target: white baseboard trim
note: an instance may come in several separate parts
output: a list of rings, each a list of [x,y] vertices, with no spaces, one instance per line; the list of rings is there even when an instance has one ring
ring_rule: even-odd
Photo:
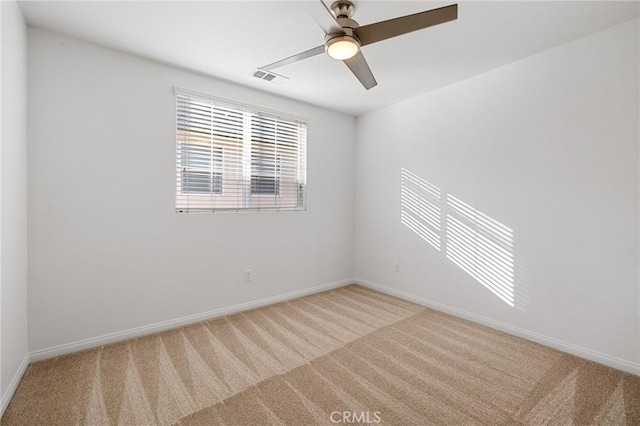
[[[449,306],[435,301],[398,290],[361,278],[354,278],[354,282],[369,288],[418,304],[465,319],[547,346],[593,361],[636,375],[640,375],[640,364],[618,358],[538,333],[514,326],[479,315]]]
[[[9,384],[7,389],[0,399],[0,419],[3,415],[8,406],[28,366],[30,361],[30,356],[27,352],[24,357],[15,374]]]
[[[274,296],[230,306],[166,321],[103,335],[53,347],[37,350],[30,353],[30,361],[34,362],[100,346],[155,333],[174,328],[236,313],[276,303],[340,287],[354,283],[353,279],[346,279]]]

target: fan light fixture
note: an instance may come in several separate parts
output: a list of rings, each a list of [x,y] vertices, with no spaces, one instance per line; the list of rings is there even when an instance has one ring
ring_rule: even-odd
[[[331,57],[338,60],[345,60],[354,57],[358,52],[360,48],[360,45],[356,38],[348,35],[341,36],[338,36],[331,39],[326,43],[326,52]]]

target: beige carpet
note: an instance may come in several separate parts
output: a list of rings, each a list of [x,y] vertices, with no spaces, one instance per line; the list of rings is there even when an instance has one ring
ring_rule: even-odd
[[[395,425],[458,424],[567,424],[640,425],[640,378],[355,285],[336,290],[30,365],[2,420],[2,425],[69,425],[74,424],[173,425],[254,425],[281,424],[294,425],[367,423]]]

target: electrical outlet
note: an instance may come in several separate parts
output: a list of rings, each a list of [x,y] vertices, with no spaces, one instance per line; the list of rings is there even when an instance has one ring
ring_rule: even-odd
[[[394,264],[394,272],[400,272],[400,263],[396,261]]]
[[[248,269],[244,271],[244,281],[247,282],[251,282],[252,278],[252,271]]]

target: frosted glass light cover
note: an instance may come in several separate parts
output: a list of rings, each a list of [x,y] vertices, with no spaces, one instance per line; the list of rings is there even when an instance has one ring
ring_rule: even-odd
[[[358,53],[359,47],[355,40],[349,37],[339,37],[330,41],[327,45],[327,52],[329,56],[335,59],[340,60],[345,60],[353,57]]]

